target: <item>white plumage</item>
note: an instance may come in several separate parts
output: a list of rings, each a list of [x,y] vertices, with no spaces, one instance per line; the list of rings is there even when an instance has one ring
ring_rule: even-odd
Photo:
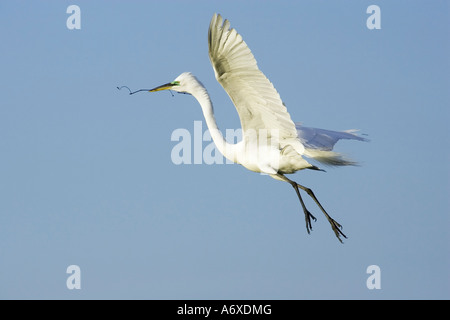
[[[317,219],[306,209],[299,190],[303,190],[315,201],[327,218],[338,239],[344,235],[339,224],[327,214],[311,190],[289,179],[285,175],[304,169],[320,170],[317,166],[310,164],[303,156],[311,158],[327,165],[336,166],[355,165],[355,162],[331,150],[339,139],[367,140],[350,131],[341,132],[305,127],[294,123],[274,86],[260,70],[251,51],[236,30],[231,28],[228,20],[224,21],[220,15],[214,14],[210,24],[208,34],[209,55],[217,81],[223,86],[237,109],[242,127],[242,140],[236,144],[230,144],[225,141],[216,123],[211,100],[204,86],[190,73],[183,73],[171,82],[150,90],[151,92],[169,89],[179,92],[192,94],[200,104],[212,138],[220,152],[227,158],[242,165],[252,171],[269,174],[272,178],[290,183],[295,190],[304,211],[307,231],[311,231],[311,219]]]

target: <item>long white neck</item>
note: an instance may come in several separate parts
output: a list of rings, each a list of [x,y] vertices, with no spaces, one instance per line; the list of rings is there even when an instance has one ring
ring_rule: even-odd
[[[234,144],[229,144],[224,138],[222,134],[217,125],[214,114],[213,106],[211,100],[207,91],[205,87],[198,81],[191,93],[198,101],[202,109],[206,123],[212,138],[216,146],[223,155],[228,159],[236,163],[236,149]]]

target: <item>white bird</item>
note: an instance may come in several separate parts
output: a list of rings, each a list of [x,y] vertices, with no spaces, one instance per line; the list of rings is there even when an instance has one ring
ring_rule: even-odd
[[[208,35],[209,55],[217,80],[224,88],[233,102],[239,115],[242,128],[242,140],[235,144],[229,144],[222,135],[215,120],[212,102],[206,89],[198,79],[190,73],[183,73],[173,81],[150,90],[146,89],[137,90],[153,92],[170,89],[177,92],[190,94],[196,98],[201,107],[212,138],[220,152],[228,159],[252,171],[266,174],[275,179],[287,182],[293,187],[299,199],[305,215],[306,227],[308,234],[312,228],[311,219],[317,220],[307,209],[300,194],[300,189],[306,192],[317,204],[328,220],[337,238],[342,242],[340,236],[346,237],[341,230],[342,226],[329,216],[317,199],[312,190],[289,179],[286,175],[304,169],[322,170],[309,163],[303,156],[314,159],[326,165],[335,166],[356,165],[356,163],[340,154],[332,151],[335,143],[341,139],[350,139],[363,141],[367,139],[354,134],[352,130],[342,132],[306,127],[294,123],[274,86],[259,69],[251,51],[235,29],[231,29],[228,19],[224,21],[220,15],[214,14],[210,23]]]

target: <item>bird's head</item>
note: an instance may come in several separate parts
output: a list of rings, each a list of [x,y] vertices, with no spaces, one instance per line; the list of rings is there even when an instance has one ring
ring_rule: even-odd
[[[185,93],[192,94],[198,86],[203,87],[196,77],[189,72],[184,72],[178,76],[175,80],[169,83],[164,84],[149,90],[149,92],[154,92],[164,90],[172,90],[181,93]]]

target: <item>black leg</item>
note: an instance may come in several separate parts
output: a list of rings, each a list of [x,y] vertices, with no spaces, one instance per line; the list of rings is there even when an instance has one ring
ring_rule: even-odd
[[[340,236],[347,238],[347,236],[341,231],[342,227],[340,224],[330,217],[326,211],[320,203],[314,194],[312,190],[297,183],[278,173],[277,178],[280,180],[286,181],[286,182],[290,183],[296,192],[302,206],[303,210],[305,214],[306,227],[309,234],[312,229],[311,222],[311,218],[316,222],[316,218],[307,210],[305,205],[301,197],[300,193],[298,189],[299,188],[306,192],[315,202],[324,214],[329,222],[338,240],[342,243]]]
[[[316,203],[324,214],[328,220],[336,236],[341,243],[342,243],[342,241],[340,237],[341,235],[345,238],[347,238],[345,234],[341,231],[342,227],[340,224],[330,217],[326,211],[322,206],[314,194],[312,190],[308,188],[298,184],[296,184],[299,188],[306,192]]]

